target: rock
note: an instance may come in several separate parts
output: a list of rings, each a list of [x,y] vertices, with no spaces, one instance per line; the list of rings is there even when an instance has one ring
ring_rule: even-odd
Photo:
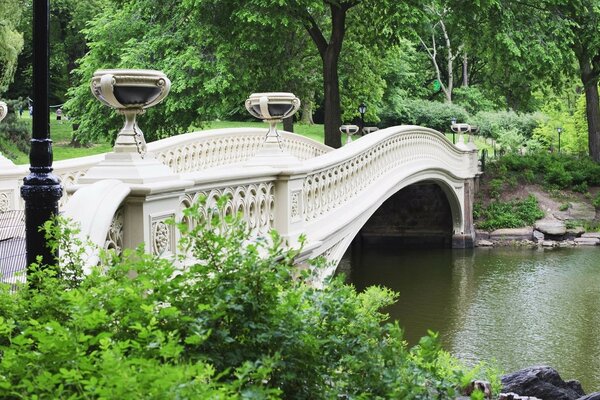
[[[541,232],[537,230],[534,230],[533,233],[533,241],[537,243],[542,242],[544,241],[545,237],[544,233]]]
[[[536,366],[523,369],[514,373],[505,375],[501,378],[502,384],[502,392],[510,392],[517,393],[521,396],[532,396],[547,400],[576,400],[585,394],[580,385],[576,385],[574,381],[564,382],[556,370],[547,366]]]
[[[535,229],[547,235],[557,236],[561,236],[565,234],[567,230],[565,223],[561,221],[556,221],[549,220],[545,221],[538,221],[535,225]]]
[[[590,204],[586,203],[572,202],[570,207],[568,211],[570,219],[577,220],[594,220],[596,215],[596,210],[594,206]]]
[[[479,240],[489,240],[490,236],[490,233],[487,231],[480,230],[476,230],[476,238]]]
[[[600,239],[599,238],[585,237],[581,237],[579,238],[575,238],[574,241],[576,245],[583,246],[594,246],[599,244],[600,243]]]
[[[554,247],[556,246],[556,242],[551,240],[545,240],[542,242],[542,246],[545,247]]]
[[[494,245],[493,242],[492,242],[488,240],[480,240],[477,242],[477,246],[480,247],[492,247]]]
[[[600,392],[595,392],[579,398],[576,400],[600,400]]]
[[[575,237],[579,237],[583,235],[581,234],[585,234],[585,228],[581,227],[582,226],[578,226],[573,228],[567,229],[567,236],[574,238]]]
[[[583,233],[580,237],[587,238],[599,238],[600,240],[600,232],[585,232],[587,233]]]
[[[500,229],[490,232],[490,240],[531,240],[533,237],[533,229],[529,227],[525,228]]]

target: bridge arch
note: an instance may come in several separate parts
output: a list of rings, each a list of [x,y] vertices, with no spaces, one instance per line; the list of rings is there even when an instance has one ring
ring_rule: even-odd
[[[453,247],[470,247],[461,239],[471,235],[472,224],[469,220],[470,206],[465,200],[465,193],[467,193],[467,200],[471,188],[464,186],[469,186],[469,182],[454,175],[445,168],[433,167],[416,171],[407,175],[401,174],[392,174],[397,178],[392,180],[389,179],[381,183],[388,187],[377,192],[371,191],[370,203],[361,213],[355,213],[351,220],[346,219],[347,223],[344,228],[334,234],[331,233],[329,239],[325,240],[320,247],[321,253],[330,262],[331,267],[320,273],[323,278],[334,273],[342,257],[349,247],[354,239],[369,220],[382,206],[388,200],[405,188],[422,183],[432,183],[437,185],[445,195],[451,214]]]

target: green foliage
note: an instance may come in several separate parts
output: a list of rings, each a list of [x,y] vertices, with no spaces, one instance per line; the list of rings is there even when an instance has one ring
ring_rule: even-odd
[[[16,28],[20,21],[22,12],[22,7],[19,0],[0,0],[0,96],[4,93],[13,79],[14,74],[16,70],[18,56],[22,50],[24,42],[22,33],[18,32]]]
[[[398,325],[385,323],[387,316],[379,310],[396,300],[396,294],[384,288],[372,287],[359,294],[340,279],[333,279],[321,289],[312,284],[312,273],[319,263],[302,272],[293,266],[298,250],[283,250],[281,238],[273,232],[268,240],[249,242],[250,230],[238,219],[222,215],[227,199],[221,199],[219,211],[205,216],[196,205],[184,212],[186,224],[181,224],[183,256],[176,262],[148,255],[141,249],[120,259],[112,255],[103,256],[102,266],[85,277],[81,271],[82,244],[72,238],[76,233],[70,227],[46,225],[48,235],[54,237],[54,245],[65,250],[58,266],[38,268],[28,277],[33,286],[24,285],[15,290],[7,285],[0,286],[0,397],[5,398],[99,398],[148,399],[183,398],[239,399],[260,398],[328,399],[340,397],[357,398],[379,398],[452,399],[466,378],[483,372],[470,372],[440,348],[435,335],[431,334],[411,350],[407,349]]]
[[[483,111],[492,111],[498,108],[498,106],[494,101],[490,100],[490,94],[483,92],[480,88],[471,86],[469,87],[459,87],[453,90],[453,102],[465,108],[469,113],[474,115]]]
[[[2,121],[0,124],[0,153],[10,159],[16,158],[18,156],[29,151],[29,140],[31,136],[29,124],[19,119],[18,112],[19,105],[23,102],[12,100],[6,100],[8,108],[8,114]]]
[[[431,128],[443,132],[450,131],[451,120],[454,116],[459,122],[468,120],[468,114],[464,108],[454,104],[421,100],[410,100],[406,99],[401,102],[396,103],[394,110],[387,110],[386,114],[382,115],[382,123],[387,126],[407,124],[419,125]]]
[[[597,209],[599,209],[600,207],[600,192],[598,192],[594,197],[592,201],[592,205]]]
[[[522,136],[521,141],[524,141],[532,136],[534,128],[543,120],[543,115],[534,113],[532,114],[520,114],[513,111],[497,111],[495,112],[481,112],[476,115],[469,121],[473,124],[479,126],[480,130],[479,134],[488,137],[499,139],[506,135],[518,135]]]
[[[479,229],[492,230],[503,228],[515,228],[532,225],[537,220],[544,216],[543,211],[539,208],[537,200],[533,195],[529,195],[525,200],[517,201],[510,201],[506,202],[496,201],[491,202],[488,207],[478,209],[476,216],[480,221],[476,223]]]
[[[588,187],[600,185],[600,166],[588,157],[577,157],[565,154],[553,154],[545,152],[535,152],[527,155],[508,154],[489,165],[489,171],[500,179],[507,179],[507,176],[515,176],[520,179],[532,181],[531,174],[535,174],[537,180],[544,183],[548,186],[555,187],[559,189],[574,189],[584,193]],[[527,174],[527,179],[523,176]]]

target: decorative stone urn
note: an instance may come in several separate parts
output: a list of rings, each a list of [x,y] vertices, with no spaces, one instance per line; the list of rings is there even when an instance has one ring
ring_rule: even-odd
[[[8,112],[8,108],[6,103],[1,101],[0,102],[0,121],[2,121],[6,116]]]
[[[348,144],[352,142],[352,135],[356,134],[359,130],[360,128],[356,125],[341,125],[339,129],[341,133],[345,133],[347,136],[346,144]]]
[[[277,123],[295,114],[300,107],[301,103],[299,99],[292,93],[278,92],[270,92],[266,93],[252,93],[244,104],[249,113],[255,117],[269,123],[269,129],[262,147],[253,159],[249,160],[247,164],[252,165],[295,164],[299,163],[298,159],[287,152],[282,139],[277,130]]]
[[[379,128],[374,126],[366,126],[368,127],[364,127],[363,130],[364,134],[369,134],[378,130],[379,130]]]
[[[109,69],[105,70],[99,70],[95,72],[91,81],[91,90],[94,96],[104,104],[114,109],[125,116],[125,124],[119,133],[113,150],[117,153],[122,152],[135,152],[143,156],[146,151],[146,144],[143,133],[137,124],[136,118],[138,114],[144,113],[146,109],[157,104],[165,98],[170,90],[171,82],[163,72],[153,70],[119,69]]]
[[[93,94],[100,102],[114,109],[125,116],[125,123],[116,140],[113,152],[107,153],[103,161],[89,169],[85,175],[79,179],[79,183],[88,184],[107,179],[116,179],[129,184],[158,185],[177,184],[177,176],[164,164],[159,161],[151,154],[146,154],[146,144],[143,133],[137,124],[136,117],[165,98],[169,91],[171,83],[163,72],[152,70],[118,69],[96,70],[91,81],[91,90]]]
[[[465,123],[452,123],[451,128],[452,131],[457,133],[459,134],[456,146],[457,147],[463,150],[471,150],[464,142],[463,133],[466,133],[470,131],[470,125]]]

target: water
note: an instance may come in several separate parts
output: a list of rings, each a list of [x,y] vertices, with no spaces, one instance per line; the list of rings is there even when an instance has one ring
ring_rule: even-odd
[[[600,391],[600,249],[590,248],[540,250],[521,249],[429,250],[385,250],[365,246],[359,258],[352,260],[350,280],[360,289],[370,285],[384,285],[400,293],[400,300],[386,311],[404,327],[406,340],[413,344],[430,329],[439,332],[443,347],[456,356],[471,364],[481,361],[494,361],[505,372],[511,372],[527,366],[545,364],[556,368],[564,379],[579,379],[587,392]]]

